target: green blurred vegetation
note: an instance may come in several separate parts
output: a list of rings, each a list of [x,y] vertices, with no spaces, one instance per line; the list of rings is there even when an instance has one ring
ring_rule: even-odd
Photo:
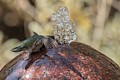
[[[8,62],[16,56],[19,55],[10,51],[13,47],[14,47],[20,43],[20,41],[25,39],[33,34],[33,31],[39,33],[37,34],[46,35],[52,35],[52,28],[53,28],[50,21],[50,16],[61,6],[66,6],[69,10],[69,14],[73,22],[74,22],[77,34],[77,39],[76,41],[85,43],[93,47],[101,52],[102,52],[113,60],[118,64],[120,65],[120,5],[120,1],[116,0],[0,0],[0,55],[1,53],[0,60],[0,69]]]

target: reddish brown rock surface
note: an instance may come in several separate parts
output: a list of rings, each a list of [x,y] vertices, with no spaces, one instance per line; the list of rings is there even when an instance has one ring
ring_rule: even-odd
[[[81,43],[74,42],[69,45],[71,46],[65,45],[61,45],[58,47],[60,48],[47,50],[43,47],[39,53],[33,53],[31,54],[27,53],[21,54],[18,56],[5,66],[3,68],[0,72],[0,80],[39,80],[120,80],[120,67],[110,59],[99,52],[90,47],[86,45]]]

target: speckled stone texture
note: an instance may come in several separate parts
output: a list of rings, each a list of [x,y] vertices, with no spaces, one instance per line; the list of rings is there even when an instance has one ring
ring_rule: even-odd
[[[43,47],[40,52],[36,53],[31,53],[31,54],[26,52],[25,54],[25,52],[21,54],[14,59],[5,66],[3,68],[0,72],[0,80],[40,80],[120,80],[120,67],[110,59],[94,49],[87,45],[81,43],[73,42],[69,45],[61,45],[57,48],[55,49],[51,49],[47,50]]]

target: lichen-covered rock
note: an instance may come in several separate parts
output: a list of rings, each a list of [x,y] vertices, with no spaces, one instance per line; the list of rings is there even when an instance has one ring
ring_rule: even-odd
[[[32,53],[24,52],[14,59],[4,67],[3,68],[0,72],[0,80],[40,80],[120,80],[120,67],[110,59],[94,49],[87,45],[81,43],[73,42],[69,45],[61,45],[57,48],[55,49],[51,49],[47,50],[43,47],[40,52],[36,53]]]

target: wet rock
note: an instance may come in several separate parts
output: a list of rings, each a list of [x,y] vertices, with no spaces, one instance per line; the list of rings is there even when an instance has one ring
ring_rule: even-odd
[[[120,68],[117,64],[107,57],[101,53],[97,51],[89,46],[82,43],[73,42],[69,45],[67,44],[61,45],[57,48],[55,49],[51,49],[47,50],[43,47],[44,48],[41,48],[40,52],[35,53],[31,53],[25,52],[22,53],[11,61],[5,66],[4,66],[0,72],[0,80],[40,80],[120,80]]]

